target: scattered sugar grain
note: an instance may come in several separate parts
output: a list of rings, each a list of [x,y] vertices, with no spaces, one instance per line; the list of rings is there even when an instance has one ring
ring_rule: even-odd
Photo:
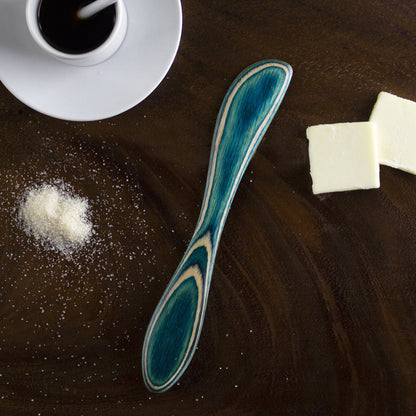
[[[90,238],[92,231],[92,225],[88,218],[88,201],[84,198],[73,196],[64,190],[52,185],[44,184],[39,187],[29,190],[24,200],[21,204],[20,208],[19,217],[23,220],[26,232],[34,235],[35,238],[44,242],[48,242],[52,247],[62,252],[67,252],[73,248],[82,246]]]
[[[129,338],[145,329],[135,321],[126,324],[114,318],[113,311],[124,311],[131,307],[131,300],[150,292],[152,285],[166,277],[168,270],[163,266],[162,278],[154,278],[154,270],[147,264],[156,265],[156,258],[152,251],[152,235],[157,228],[146,222],[146,211],[142,205],[142,194],[136,177],[131,175],[130,171],[116,165],[104,154],[82,144],[64,143],[73,151],[68,151],[56,136],[42,138],[41,151],[30,159],[30,163],[25,160],[12,164],[12,169],[3,173],[0,179],[0,214],[5,219],[7,232],[0,237],[0,243],[5,249],[5,260],[0,266],[3,277],[0,286],[0,295],[11,287],[22,293],[21,302],[15,303],[15,297],[5,298],[4,302],[11,306],[16,317],[0,325],[0,350],[13,352],[20,348],[18,342],[14,346],[7,338],[14,323],[21,325],[33,342],[24,349],[33,357],[46,365],[44,349],[36,346],[38,341],[46,336],[50,345],[54,345],[58,354],[56,359],[61,362],[81,355],[89,345],[87,340],[105,342],[109,349],[119,353],[124,350],[122,340],[109,334],[107,328],[111,326],[126,330]],[[75,183],[88,182],[97,189],[96,197],[90,201],[89,209],[94,212],[93,231],[86,250],[74,250],[69,257],[59,255],[47,239],[40,237],[35,251],[32,247],[35,232],[28,228],[21,215],[21,208],[30,191],[41,188],[43,183],[53,185],[60,192],[74,197],[74,190],[60,179],[63,155],[65,158],[65,165]],[[85,342],[72,345],[68,325],[90,301],[100,306],[94,316],[104,318],[94,322],[93,330],[84,328],[90,316],[85,313],[75,331],[78,337],[82,335]],[[106,354],[98,356],[89,373],[74,377],[77,383],[90,382],[85,376],[98,380],[106,378],[108,367],[102,364],[106,359]],[[50,385],[61,385],[66,378],[65,373],[60,374],[46,367],[39,372],[49,376]],[[45,169],[44,155],[49,154],[51,149],[60,156],[55,159],[49,159]],[[119,383],[119,367],[114,367],[109,377]],[[38,320],[39,306],[45,310],[42,320]],[[131,218],[134,226],[121,221],[120,218]],[[135,245],[122,244],[127,238],[131,241],[136,241]],[[88,175],[87,179],[79,171],[85,168]],[[16,272],[6,273],[10,267],[16,267]],[[45,313],[54,320],[46,322]],[[30,310],[38,311],[31,319]],[[19,232],[23,224],[27,233]],[[136,263],[129,259],[135,253]],[[138,311],[142,315],[142,306]],[[19,318],[24,315],[22,323]],[[2,383],[9,384],[7,379]],[[141,276],[138,284],[137,276]],[[11,391],[9,397],[15,394]]]

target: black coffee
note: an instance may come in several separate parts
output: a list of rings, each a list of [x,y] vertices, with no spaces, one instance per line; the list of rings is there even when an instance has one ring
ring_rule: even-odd
[[[56,49],[63,52],[73,54],[80,54],[90,52],[105,42],[110,35],[114,27],[115,23],[116,9],[114,4],[97,13],[97,14],[88,19],[81,19],[77,17],[77,11],[82,7],[92,2],[91,1],[81,0],[42,0],[39,5],[38,16],[39,26],[45,40]]]

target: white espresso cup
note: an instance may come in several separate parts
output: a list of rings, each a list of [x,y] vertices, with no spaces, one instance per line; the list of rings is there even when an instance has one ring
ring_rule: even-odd
[[[40,28],[39,19],[39,8],[42,0],[27,0],[26,5],[26,20],[29,31],[36,43],[41,49],[60,61],[73,65],[80,66],[88,66],[100,63],[111,57],[120,47],[125,37],[127,29],[127,11],[123,0],[118,0],[115,4],[115,21],[113,29],[111,33],[107,39],[94,50],[84,53],[69,53],[58,50],[45,39]]]

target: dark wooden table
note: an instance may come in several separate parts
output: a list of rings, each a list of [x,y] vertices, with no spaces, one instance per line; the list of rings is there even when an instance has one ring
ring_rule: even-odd
[[[252,416],[257,415],[416,415],[416,177],[398,170],[381,166],[381,189],[312,196],[305,128],[313,124],[368,120],[378,93],[383,90],[416,101],[416,10],[413,0],[281,0],[183,1],[183,35],[177,57],[167,77],[148,99],[120,116],[98,122],[75,123],[50,118],[25,107],[0,84],[0,414],[5,416],[178,415]],[[248,65],[268,57],[284,60],[293,66],[294,76],[284,101],[246,172],[227,220],[216,263],[204,328],[196,355],[179,384],[164,394],[152,395],[144,388],[141,372],[141,349],[146,326],[165,286],[183,254],[197,220],[203,194],[213,129],[222,99],[235,76]],[[92,242],[70,260],[42,248],[23,232],[16,218],[19,199],[29,186],[61,180],[90,201],[96,233]]]

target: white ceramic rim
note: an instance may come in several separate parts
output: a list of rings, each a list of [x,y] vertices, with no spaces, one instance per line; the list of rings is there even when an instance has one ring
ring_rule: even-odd
[[[60,51],[56,49],[45,40],[40,30],[38,22],[38,12],[40,0],[27,0],[26,5],[26,19],[28,30],[37,44],[44,50],[58,59],[71,64],[84,66],[89,65],[93,65],[102,62],[110,57],[120,46],[124,39],[127,29],[127,11],[123,0],[119,0],[115,3],[116,9],[116,19],[114,27],[109,37],[98,47],[92,51],[80,54],[71,54]]]

